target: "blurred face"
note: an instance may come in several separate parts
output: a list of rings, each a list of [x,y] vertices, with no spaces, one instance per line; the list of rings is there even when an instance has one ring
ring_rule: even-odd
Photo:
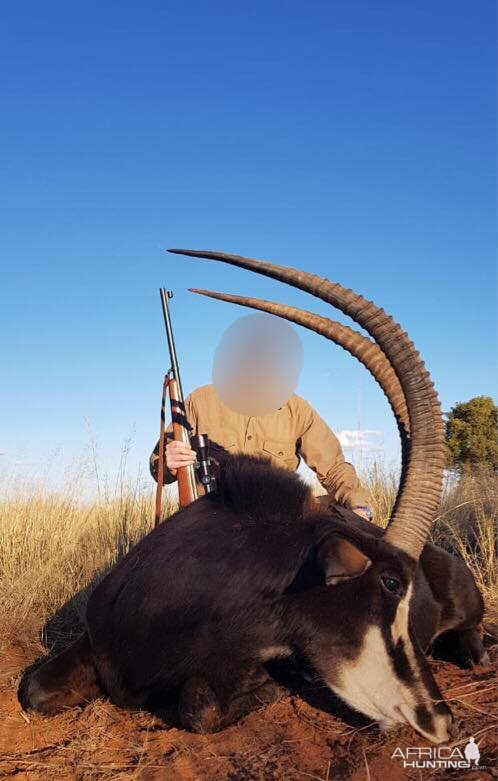
[[[213,367],[212,380],[218,394],[226,405],[235,411],[246,415],[259,416],[273,412],[287,402],[295,390],[303,362],[303,349],[298,335],[287,322],[271,315],[261,314],[252,314],[238,319],[225,331],[215,353]]]

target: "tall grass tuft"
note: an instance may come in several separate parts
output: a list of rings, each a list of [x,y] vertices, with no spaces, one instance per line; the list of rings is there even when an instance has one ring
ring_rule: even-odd
[[[451,552],[462,557],[472,571],[489,609],[496,609],[496,525],[498,502],[498,486],[497,475],[490,466],[483,465],[464,470],[459,479],[454,475],[449,476],[443,498],[441,510],[433,529],[433,541]]]
[[[82,501],[76,496],[38,491],[32,494],[17,495],[0,503],[0,642],[28,640],[49,622],[51,627],[50,638],[42,631],[41,639],[50,645],[57,641],[58,636],[78,631],[80,618],[91,586],[118,560],[123,556],[153,527],[153,499],[151,490],[146,492],[135,487],[122,485],[112,497],[104,495],[92,503]],[[175,507],[166,497],[163,516],[171,514]]]

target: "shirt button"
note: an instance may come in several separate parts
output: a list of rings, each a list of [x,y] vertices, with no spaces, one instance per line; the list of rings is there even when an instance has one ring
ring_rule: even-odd
[[[279,451],[279,455],[282,456],[284,455],[284,452],[283,451]]]
[[[247,438],[249,440],[251,440],[252,439],[252,435],[248,435]]]

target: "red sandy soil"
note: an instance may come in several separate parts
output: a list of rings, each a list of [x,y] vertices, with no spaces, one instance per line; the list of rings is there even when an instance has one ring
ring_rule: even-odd
[[[496,761],[496,671],[477,667],[472,670],[462,670],[447,663],[433,662],[437,679],[454,712],[460,737],[454,743],[464,747],[470,735],[474,735],[481,751],[480,769],[441,770],[403,770],[401,761],[390,757],[397,747],[428,745],[407,726],[385,736],[373,726],[351,726],[339,717],[324,710],[320,698],[329,696],[315,686],[315,705],[309,704],[306,689],[302,688],[302,696],[289,695],[273,705],[252,713],[237,725],[215,735],[195,735],[176,728],[169,728],[148,713],[123,711],[102,698],[83,708],[73,708],[53,717],[22,713],[15,693],[22,668],[34,659],[35,653],[11,646],[0,653],[0,778],[33,781],[85,781],[89,779],[137,779],[141,781],[239,781],[268,780],[369,781],[456,779],[468,781],[497,778]],[[495,663],[496,647],[490,650]]]

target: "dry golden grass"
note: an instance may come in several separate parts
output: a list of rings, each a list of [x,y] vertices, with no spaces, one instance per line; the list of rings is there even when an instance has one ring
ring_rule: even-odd
[[[0,642],[34,638],[51,616],[52,643],[55,635],[78,629],[78,619],[86,600],[85,590],[152,528],[153,495],[138,488],[119,485],[113,499],[104,497],[90,504],[73,495],[22,492],[0,504]],[[497,502],[496,478],[492,471],[484,468],[464,473],[460,480],[448,479],[440,513],[433,530],[434,541],[464,558],[472,570],[490,608],[494,606],[496,561],[495,546],[495,522]],[[381,525],[386,522],[396,493],[396,474],[377,462],[364,478],[371,488],[376,519]],[[166,501],[165,515],[175,508]]]
[[[0,503],[0,642],[27,639],[46,624],[47,619],[66,607],[52,628],[56,634],[76,631],[86,600],[88,588],[153,527],[153,504],[152,491],[145,493],[136,487],[120,486],[120,490],[111,498],[102,498],[90,504],[71,494],[35,492],[29,495],[23,493]],[[175,507],[164,502],[165,515],[171,513]]]

